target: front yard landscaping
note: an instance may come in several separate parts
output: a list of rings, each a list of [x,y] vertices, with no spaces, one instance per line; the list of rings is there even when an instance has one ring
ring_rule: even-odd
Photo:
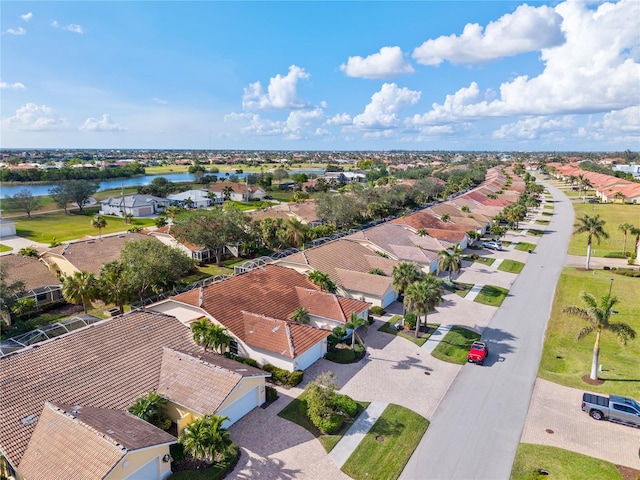
[[[544,235],[545,231],[543,230],[535,229],[531,229],[531,228],[527,230],[526,234],[532,236],[540,236]]]
[[[0,244],[0,253],[9,251],[13,250],[13,248],[6,245]]]
[[[624,478],[615,465],[609,462],[559,448],[548,446],[522,443],[518,446],[510,480],[535,480],[547,477],[560,480],[587,479],[598,479],[623,480]],[[543,471],[548,472],[547,474],[541,473]]]
[[[509,290],[505,288],[491,285],[485,285],[481,290],[476,297],[474,301],[483,304],[491,306],[499,307],[501,305],[508,294]]]
[[[422,346],[437,328],[440,324],[434,324],[428,323],[426,332],[424,329],[424,324],[421,328],[421,335],[419,339],[415,337],[414,331],[406,330],[399,330],[395,327],[396,323],[403,321],[401,315],[394,315],[391,319],[378,328],[378,331],[405,338],[419,346]]]
[[[357,480],[390,480],[397,479],[429,426],[429,421],[416,413],[401,406],[390,403],[341,469],[344,473]]]
[[[528,250],[534,251],[536,247],[536,244],[534,244],[526,242],[519,242],[515,247],[516,250],[523,251],[530,251]]]
[[[519,274],[522,270],[525,264],[521,262],[509,259],[505,259],[500,264],[497,269],[506,272],[510,273]]]
[[[453,326],[436,347],[432,353],[435,358],[447,362],[461,365],[466,363],[469,350],[472,343],[480,339],[481,335],[470,330],[457,326]]]
[[[488,266],[492,265],[495,261],[495,258],[485,257],[479,256],[476,254],[473,254],[465,256],[464,255],[463,260],[464,260],[481,263]]]
[[[550,221],[548,220],[535,220],[536,225],[537,224],[544,225],[549,225],[550,223]]]
[[[580,341],[576,341],[577,333],[588,323],[563,312],[563,307],[571,305],[585,306],[580,297],[581,292],[589,292],[598,299],[607,294],[610,286],[613,295],[619,297],[619,303],[615,307],[616,314],[611,316],[610,322],[623,322],[629,324],[636,332],[640,332],[640,278],[616,275],[612,271],[602,270],[583,271],[575,268],[566,267],[559,278],[546,333],[539,371],[539,377],[559,384],[582,389],[587,387],[581,377],[589,375],[595,338],[593,333]],[[640,356],[640,339],[631,340],[623,347],[612,333],[603,332],[601,338],[599,362],[603,368],[598,377],[606,381],[601,385],[588,385],[589,390],[626,396],[638,399],[640,388],[640,375],[638,369],[638,360]],[[612,284],[610,278],[615,278]]]

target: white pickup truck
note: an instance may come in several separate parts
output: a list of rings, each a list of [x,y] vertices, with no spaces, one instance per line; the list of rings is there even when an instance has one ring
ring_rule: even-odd
[[[640,427],[640,404],[636,401],[632,399],[616,395],[612,395],[605,397],[588,393],[583,393],[582,410],[588,413],[593,419],[600,420],[606,419],[612,422],[622,423],[633,426]]]

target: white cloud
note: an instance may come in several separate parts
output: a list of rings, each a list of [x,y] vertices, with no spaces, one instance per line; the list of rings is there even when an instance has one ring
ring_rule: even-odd
[[[287,133],[299,135],[313,125],[321,120],[324,114],[322,109],[317,108],[312,110],[300,110],[291,112],[288,117],[285,123],[286,125],[285,132]]]
[[[619,131],[640,134],[640,106],[636,105],[619,111],[613,111],[604,115],[603,122],[603,128],[608,131],[615,132]]]
[[[58,116],[51,107],[45,105],[39,106],[32,103],[28,103],[17,110],[15,116],[3,119],[2,125],[8,128],[19,130],[29,130],[40,131],[57,129],[66,125],[66,120]]]
[[[229,123],[234,122],[241,124],[241,128],[243,132],[248,133],[268,136],[281,135],[285,127],[285,122],[264,119],[257,114],[245,113],[231,113],[224,117],[225,122]]]
[[[418,63],[426,65],[438,65],[446,61],[455,64],[470,64],[487,62],[499,58],[534,51],[559,45],[563,42],[561,27],[562,18],[549,6],[532,7],[525,4],[520,6],[511,14],[506,14],[494,22],[490,22],[483,31],[483,27],[477,24],[466,24],[461,35],[443,36],[428,40],[414,50],[413,57]]]
[[[311,76],[304,69],[292,64],[286,77],[279,74],[271,78],[266,93],[263,91],[263,87],[259,81],[251,84],[244,90],[242,101],[244,110],[274,110],[310,108],[310,104],[300,99],[297,93],[297,85],[298,81],[307,79]]]
[[[635,57],[640,55],[635,18],[640,18],[640,2],[633,0],[622,0],[616,4],[605,3],[592,10],[585,2],[567,2],[557,5],[556,10],[563,18],[562,27],[567,41],[560,46],[541,50],[541,60],[545,66],[543,72],[536,77],[520,76],[501,85],[498,98],[492,100],[493,93],[488,89],[483,95],[475,82],[447,97],[443,104],[433,104],[432,110],[421,116],[413,117],[416,123],[433,123],[475,118],[521,115],[555,115],[605,112],[622,109],[637,104],[640,98],[640,65]]]
[[[79,25],[75,24],[69,24],[65,26],[64,25],[60,25],[58,21],[54,20],[51,24],[52,27],[75,33],[82,34],[84,33],[83,27]]]
[[[151,99],[154,103],[163,105],[169,103],[168,101],[157,97],[154,97]]]
[[[571,131],[575,126],[575,116],[568,115],[563,117],[536,117],[528,118],[509,124],[502,125],[499,129],[493,132],[492,138],[503,139],[514,138],[531,140],[539,138],[541,134],[546,132]]]
[[[26,34],[26,29],[22,28],[24,27],[20,27],[16,29],[11,28],[7,29],[5,33],[12,35],[16,35],[17,36]]]
[[[26,89],[25,85],[19,82],[15,82],[12,84],[2,81],[0,81],[0,89]]]
[[[414,72],[412,65],[404,59],[402,50],[397,46],[393,47],[382,47],[379,52],[364,58],[359,56],[349,57],[347,63],[340,66],[340,68],[347,76],[372,79],[383,79],[392,78],[400,75]]]
[[[79,130],[85,131],[106,132],[125,131],[126,129],[116,123],[112,121],[109,114],[103,114],[101,119],[91,118],[87,118],[83,125],[79,127]]]
[[[422,92],[409,90],[407,87],[400,88],[394,83],[385,83],[378,92],[374,93],[371,98],[371,102],[366,106],[364,112],[354,117],[353,122],[353,126],[360,129],[383,129],[399,126],[399,120],[397,114],[408,107],[418,102]]]
[[[26,22],[30,22],[29,21],[33,16],[32,12],[30,12],[25,14],[24,14],[20,16],[21,19]]]
[[[348,125],[352,123],[352,116],[346,113],[340,113],[342,114],[337,114],[327,120],[326,123],[328,125]]]

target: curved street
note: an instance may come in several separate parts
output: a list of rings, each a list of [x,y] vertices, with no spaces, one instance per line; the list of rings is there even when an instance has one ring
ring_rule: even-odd
[[[470,365],[462,369],[431,419],[432,423],[404,470],[401,478],[406,480],[423,479],[509,479],[515,454],[524,426],[537,374],[545,331],[558,278],[565,264],[567,247],[572,232],[574,215],[571,202],[558,188],[545,184],[555,203],[554,214],[545,234],[540,240],[535,251],[514,283],[507,298],[497,311],[483,334],[483,338],[490,345],[490,356],[484,367]]]

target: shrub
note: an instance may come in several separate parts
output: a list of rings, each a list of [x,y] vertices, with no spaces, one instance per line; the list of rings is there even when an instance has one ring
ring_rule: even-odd
[[[178,462],[182,461],[185,457],[184,447],[183,444],[178,442],[179,443],[171,444],[170,447],[170,455],[173,462]]]
[[[409,312],[405,314],[405,327],[411,330],[415,328],[417,320],[416,316],[413,312]]]
[[[381,306],[379,306],[375,305],[377,306],[372,306],[370,309],[370,313],[373,315],[379,315],[377,316],[384,315],[385,311]]]
[[[299,370],[292,372],[276,367],[270,364],[266,364],[261,368],[264,370],[271,373],[272,377],[271,378],[276,384],[288,386],[293,387],[298,385],[303,379],[304,372]]]
[[[332,351],[327,352],[325,356],[326,359],[332,361],[336,363],[343,364],[353,363],[356,358],[355,352],[350,349],[344,347],[343,349],[339,349]]]
[[[348,417],[353,418],[357,412],[358,407],[356,402],[352,398],[347,395],[341,394],[336,394],[334,401],[334,405],[335,410],[341,412]]]
[[[327,434],[332,434],[338,431],[341,427],[343,423],[343,418],[340,414],[334,413],[326,417],[320,417],[313,415],[311,416],[311,420],[314,424],[322,433]]]
[[[270,386],[266,386],[266,401],[268,402],[272,402],[278,399],[278,393],[276,389]]]
[[[242,357],[233,353],[229,352],[226,352],[222,355],[227,358],[232,359],[241,363],[258,368],[260,368],[258,363],[256,360],[246,357]]]
[[[341,337],[339,337],[333,333],[327,337],[327,339],[328,347],[331,349],[335,348],[336,345],[342,341]]]
[[[611,252],[605,255],[604,254],[604,258],[610,258],[625,259],[627,258],[626,254],[618,252]]]
[[[356,359],[358,360],[362,358],[364,356],[365,352],[365,348],[361,345],[357,343],[356,343],[354,347],[354,351]]]
[[[610,267],[608,266],[603,266],[603,270],[610,270]]]

